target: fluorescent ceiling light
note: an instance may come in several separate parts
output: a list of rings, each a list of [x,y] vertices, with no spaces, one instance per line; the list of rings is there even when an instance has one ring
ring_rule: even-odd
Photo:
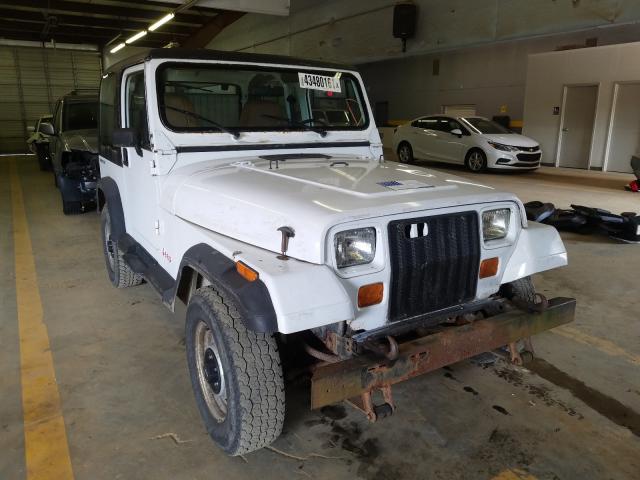
[[[148,31],[144,30],[140,32],[139,32],[126,40],[125,42],[126,44],[130,44],[141,38],[147,34],[147,32]]]
[[[160,27],[161,26],[170,21],[175,17],[175,13],[169,13],[156,22],[150,26],[148,30],[150,31],[154,31]]]
[[[123,48],[125,47],[125,43],[120,43],[120,44],[116,46],[110,50],[110,54],[111,52],[112,54],[117,52]]]

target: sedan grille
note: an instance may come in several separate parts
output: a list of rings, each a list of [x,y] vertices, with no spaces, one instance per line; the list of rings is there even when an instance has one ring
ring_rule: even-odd
[[[389,307],[389,321],[396,321],[418,316],[470,301],[474,299],[476,292],[480,255],[480,239],[478,214],[472,211],[466,212],[390,222],[388,226],[391,263],[392,268]]]
[[[541,157],[541,153],[530,154],[522,153],[518,153],[517,156],[518,160],[526,162],[535,162],[539,161]]]
[[[515,148],[517,148],[521,151],[526,152],[535,152],[539,150],[539,146],[531,147],[525,147],[519,146]]]

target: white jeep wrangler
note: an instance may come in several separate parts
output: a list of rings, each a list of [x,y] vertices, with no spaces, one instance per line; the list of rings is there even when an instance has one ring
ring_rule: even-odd
[[[210,436],[227,454],[238,455],[266,446],[280,435],[285,413],[283,370],[285,350],[305,352],[293,367],[310,371],[312,409],[347,399],[373,421],[394,411],[391,385],[489,350],[509,345],[513,362],[522,360],[519,344],[531,350],[529,336],[572,320],[576,301],[562,298],[547,300],[534,292],[529,275],[565,265],[568,257],[556,229],[527,221],[523,205],[515,196],[481,184],[423,168],[384,161],[380,139],[359,73],[348,67],[282,57],[203,50],[157,49],[112,66],[103,77],[100,94],[99,157],[101,176],[97,192],[108,276],[115,287],[130,287],[146,281],[156,288],[171,310],[178,299],[187,305],[185,337],[188,365],[198,407]]]

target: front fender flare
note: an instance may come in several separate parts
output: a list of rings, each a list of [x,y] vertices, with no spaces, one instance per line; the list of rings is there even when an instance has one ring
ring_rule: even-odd
[[[175,301],[176,296],[180,296],[180,292],[190,280],[183,275],[191,268],[201,274],[218,288],[224,289],[226,293],[232,297],[248,329],[258,333],[274,333],[278,331],[278,325],[277,318],[269,292],[265,284],[259,279],[252,282],[245,279],[237,272],[235,262],[207,244],[202,243],[189,248],[183,256],[171,300]]]

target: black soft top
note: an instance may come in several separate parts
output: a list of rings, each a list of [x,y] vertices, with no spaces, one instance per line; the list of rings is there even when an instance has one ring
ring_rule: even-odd
[[[256,63],[269,63],[300,66],[345,70],[357,70],[352,66],[343,64],[298,58],[281,55],[260,54],[206,49],[164,48],[155,48],[130,57],[113,65],[106,69],[106,73],[113,72],[118,72],[130,66],[135,65],[153,59],[188,60],[217,60],[237,62]]]

